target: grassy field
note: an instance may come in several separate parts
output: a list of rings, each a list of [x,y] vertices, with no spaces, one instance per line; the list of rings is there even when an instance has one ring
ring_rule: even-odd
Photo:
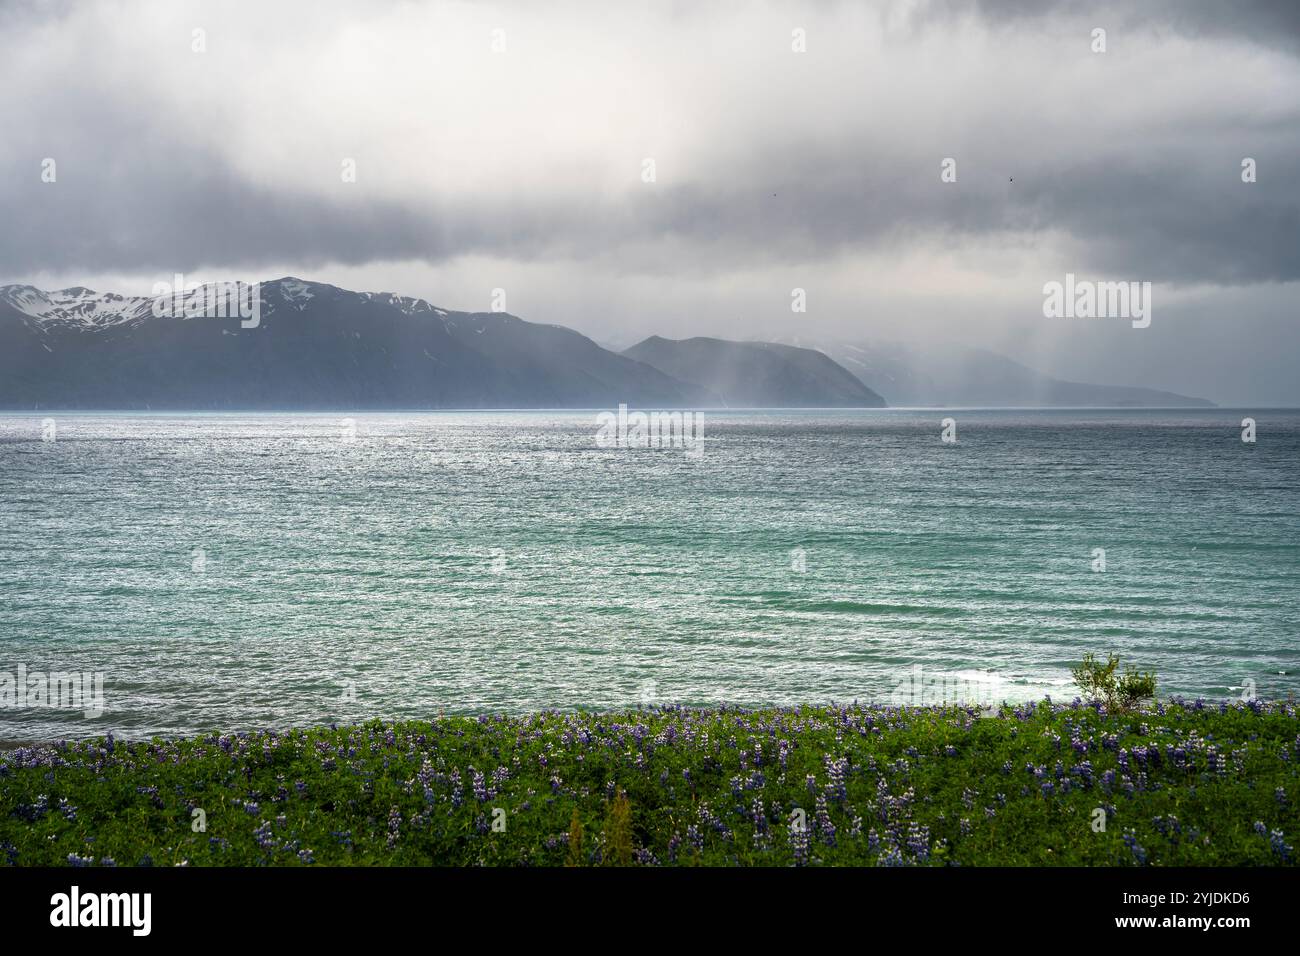
[[[609,714],[546,713],[524,717],[458,718],[127,744],[110,739],[20,749],[0,754],[0,864],[31,865],[945,865],[1293,865],[1300,825],[1300,718],[1294,705],[1165,703],[1139,713],[1109,715],[1096,706],[1042,702],[987,717],[963,708],[817,707],[755,711],[670,709]]]

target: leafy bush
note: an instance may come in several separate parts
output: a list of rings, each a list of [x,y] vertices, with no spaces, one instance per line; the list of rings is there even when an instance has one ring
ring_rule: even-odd
[[[1104,665],[1089,652],[1079,667],[1073,669],[1072,674],[1076,683],[1088,700],[1104,704],[1108,712],[1123,713],[1138,709],[1143,701],[1154,699],[1156,695],[1156,679],[1153,673],[1141,673],[1130,667],[1125,673],[1117,676],[1120,658],[1112,653]]]
[[[630,803],[625,792],[620,790],[610,805],[605,825],[602,862],[611,866],[630,866],[633,861],[633,839]]]

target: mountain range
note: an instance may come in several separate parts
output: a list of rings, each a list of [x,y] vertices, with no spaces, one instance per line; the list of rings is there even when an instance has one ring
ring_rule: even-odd
[[[736,342],[704,337],[675,340],[652,336],[621,353],[660,370],[680,380],[695,383],[716,394],[730,407],[885,407],[885,400],[850,372],[820,351],[767,342]]]
[[[939,367],[875,345],[735,342],[712,338],[670,340],[655,336],[617,353],[564,326],[532,323],[506,313],[446,311],[420,299],[385,293],[361,293],[291,277],[259,284],[257,324],[230,317],[204,317],[183,306],[211,296],[212,286],[188,290],[169,311],[154,298],[102,293],[79,287],[49,292],[25,285],[0,286],[0,409],[182,409],[607,408],[621,403],[643,407],[880,407],[886,405],[1025,405],[1210,404],[1170,393],[1061,382],[988,352],[962,367]]]
[[[1088,384],[1060,379],[1035,370],[993,351],[948,342],[924,345],[882,340],[808,340],[793,338],[788,342],[824,353],[887,396],[894,406],[976,407],[1212,407],[1214,402],[1147,387]]]

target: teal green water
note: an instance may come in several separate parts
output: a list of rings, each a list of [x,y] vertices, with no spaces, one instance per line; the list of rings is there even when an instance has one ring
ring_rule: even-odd
[[[357,414],[351,442],[338,415],[57,415],[55,441],[43,441],[40,416],[0,415],[0,671],[102,671],[107,712],[96,720],[65,708],[0,709],[0,739],[114,732],[135,736],[459,712],[631,707],[641,702],[751,705],[891,699],[918,664],[928,679],[975,683],[1005,699],[1072,694],[1068,669],[1087,651],[1114,652],[1160,674],[1162,693],[1229,697],[1252,685],[1266,699],[1294,692],[1300,667],[1300,417],[1294,411],[885,411],[705,413],[705,451],[596,447],[595,412]],[[1258,419],[1258,442],[1240,441],[1242,415]],[[940,441],[940,418],[956,418],[957,444]],[[1106,570],[1093,570],[1096,548],[1105,548]]]

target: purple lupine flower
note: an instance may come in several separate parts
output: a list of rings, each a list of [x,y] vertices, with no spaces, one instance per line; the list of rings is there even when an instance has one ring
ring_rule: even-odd
[[[686,837],[689,843],[697,850],[703,850],[703,836],[699,828],[696,825],[692,824],[687,827]]]
[[[471,776],[471,785],[474,796],[480,802],[485,802],[488,798],[485,775],[472,766],[469,769]]]
[[[794,865],[799,866],[807,865],[809,855],[811,836],[807,827],[802,825],[792,825],[787,831],[787,840],[794,857]]]
[[[269,850],[273,848],[275,843],[270,822],[263,820],[260,825],[254,832],[254,837],[259,846],[265,850]]]
[[[816,799],[816,810],[815,817],[816,827],[824,843],[832,847],[836,846],[836,828],[829,815],[826,797],[819,794]]]
[[[845,779],[848,769],[848,757],[842,757],[838,759],[831,759],[828,755],[823,762],[829,781],[826,787],[826,794],[829,798],[841,803],[847,800],[847,794]]]
[[[930,835],[928,827],[914,822],[909,825],[906,840],[906,846],[920,863],[928,861],[930,854]]]
[[[670,862],[676,863],[677,859],[677,855],[681,842],[681,837],[675,830],[668,841],[668,853]]]
[[[393,806],[390,810],[388,821],[388,828],[387,845],[389,849],[393,849],[396,845],[400,837],[401,815],[397,807]]]
[[[1135,833],[1131,830],[1126,830],[1123,836],[1123,841],[1130,850],[1135,861],[1140,865],[1145,865],[1148,857],[1147,851],[1137,841]]]
[[[1291,846],[1285,843],[1283,830],[1273,830],[1270,834],[1270,847],[1284,862],[1290,861],[1293,850]]]

